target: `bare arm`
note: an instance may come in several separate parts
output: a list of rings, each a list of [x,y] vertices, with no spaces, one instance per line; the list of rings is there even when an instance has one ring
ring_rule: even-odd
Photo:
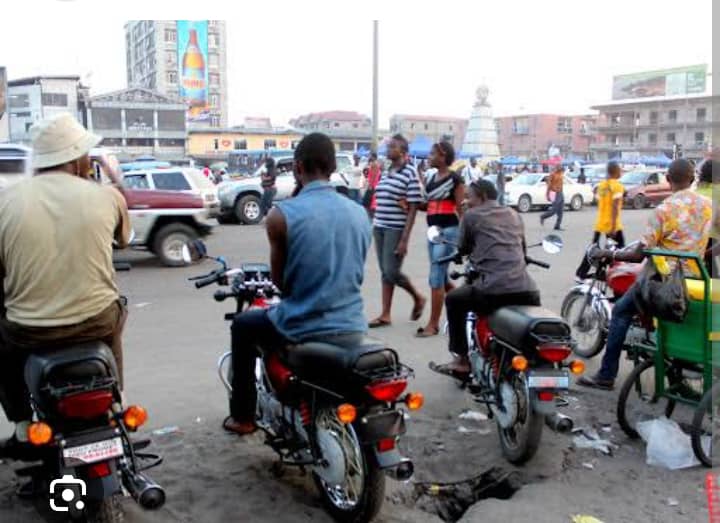
[[[289,290],[284,288],[284,275],[287,258],[287,226],[283,213],[276,207],[271,209],[266,220],[266,226],[268,238],[270,245],[270,255],[271,275],[272,279],[276,286],[284,292]]]
[[[118,209],[118,222],[114,234],[114,239],[119,248],[126,248],[130,240],[131,228],[131,224],[128,211],[126,199],[119,189],[115,188],[109,188],[108,190],[112,191],[113,197],[115,198]]]
[[[454,191],[454,196],[456,207],[457,213],[459,218],[462,219],[464,211],[463,206],[465,195],[465,184],[457,184]]]
[[[410,203],[408,206],[408,213],[403,233],[394,254],[400,257],[405,257],[408,250],[408,243],[418,210],[418,204]]]

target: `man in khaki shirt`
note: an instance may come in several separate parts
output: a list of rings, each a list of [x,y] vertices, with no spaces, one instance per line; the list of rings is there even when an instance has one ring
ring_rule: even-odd
[[[115,282],[112,255],[113,240],[122,248],[129,242],[130,226],[127,207],[116,171],[106,161],[102,161],[104,171],[117,187],[101,186],[90,179],[92,168],[88,153],[102,139],[85,130],[69,113],[37,123],[31,130],[35,176],[0,193],[0,305],[0,400],[9,420],[18,422],[29,418],[30,413],[23,377],[23,367],[28,354],[34,350],[58,348],[76,343],[101,340],[111,346],[122,378],[122,356],[120,336],[126,313],[121,303]]]
[[[547,192],[546,196],[551,205],[547,211],[541,215],[540,220],[542,226],[545,220],[555,215],[557,216],[554,229],[558,231],[562,231],[562,221],[564,209],[564,195],[563,191],[564,177],[564,171],[562,165],[557,165],[553,170],[552,174],[548,177],[547,186]]]

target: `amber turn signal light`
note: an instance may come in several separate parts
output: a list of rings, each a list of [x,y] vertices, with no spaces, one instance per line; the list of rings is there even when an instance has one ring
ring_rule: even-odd
[[[146,423],[148,416],[147,411],[141,406],[134,405],[127,408],[123,415],[123,420],[125,425],[129,430],[134,431]]]
[[[405,402],[409,410],[414,411],[418,410],[422,408],[424,404],[424,394],[417,392],[415,393],[408,393],[405,399]]]
[[[527,359],[523,356],[518,355],[518,356],[513,357],[511,364],[514,370],[519,372],[523,372],[527,370],[529,365]]]
[[[341,405],[337,407],[337,416],[340,421],[345,424],[349,424],[355,421],[357,415],[357,411],[355,406],[346,403]]]
[[[585,370],[585,364],[583,361],[579,360],[572,360],[569,365],[569,369],[572,374],[578,375],[582,374]]]
[[[27,429],[27,436],[30,443],[36,446],[40,446],[48,444],[52,440],[53,434],[52,428],[47,423],[41,422],[34,422]]]

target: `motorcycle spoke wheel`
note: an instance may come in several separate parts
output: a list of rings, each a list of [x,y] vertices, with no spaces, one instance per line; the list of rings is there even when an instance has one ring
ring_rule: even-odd
[[[589,358],[597,354],[602,348],[604,344],[605,330],[605,321],[603,316],[593,304],[592,302],[586,304],[586,296],[578,294],[568,298],[563,311],[563,316],[570,326],[573,339],[576,343],[574,351],[578,356]]]
[[[539,446],[545,417],[533,411],[527,392],[526,384],[523,377],[515,375],[512,379],[517,412],[515,422],[511,427],[505,429],[498,423],[498,428],[502,451],[507,460],[514,464],[523,464],[533,457]]]

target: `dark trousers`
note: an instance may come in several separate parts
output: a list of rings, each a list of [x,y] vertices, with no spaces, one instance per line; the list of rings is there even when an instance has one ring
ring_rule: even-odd
[[[564,194],[561,192],[557,192],[555,198],[550,207],[546,212],[542,214],[542,221],[555,215],[557,216],[555,225],[555,229],[559,229],[561,226],[563,217],[564,209]]]
[[[99,314],[75,325],[52,327],[28,327],[11,322],[4,318],[0,318],[0,401],[8,419],[14,422],[30,420],[32,413],[28,399],[29,395],[24,378],[24,368],[28,356],[35,351],[44,350],[60,349],[65,346],[99,340],[107,344],[112,350],[119,374],[120,388],[123,382],[122,332],[127,316],[127,310],[118,300]]]
[[[585,279],[588,277],[589,271],[591,266],[585,254],[583,257],[580,265],[576,271],[576,275],[578,278]],[[625,240],[623,231],[621,230],[612,235],[606,235],[607,238],[611,238],[618,244],[618,248],[623,249],[625,246]],[[602,233],[595,231],[593,236],[592,243],[594,244],[598,244]]]
[[[230,414],[236,421],[254,421],[256,408],[257,394],[255,382],[255,369],[256,359],[259,355],[259,350],[266,352],[284,344],[286,340],[276,329],[268,317],[266,310],[254,309],[237,315],[233,321],[231,328],[232,350],[232,391],[230,403]]]
[[[472,285],[467,285],[449,292],[446,297],[447,316],[449,325],[449,351],[465,357],[468,352],[465,325],[467,314],[472,311],[481,316],[485,316],[502,307],[513,305],[527,305],[540,306],[540,294],[536,291],[501,294],[487,294],[480,291]]]
[[[272,206],[274,198],[278,190],[273,186],[273,187],[264,188],[264,190],[261,201],[261,211],[264,217],[268,213]]]

